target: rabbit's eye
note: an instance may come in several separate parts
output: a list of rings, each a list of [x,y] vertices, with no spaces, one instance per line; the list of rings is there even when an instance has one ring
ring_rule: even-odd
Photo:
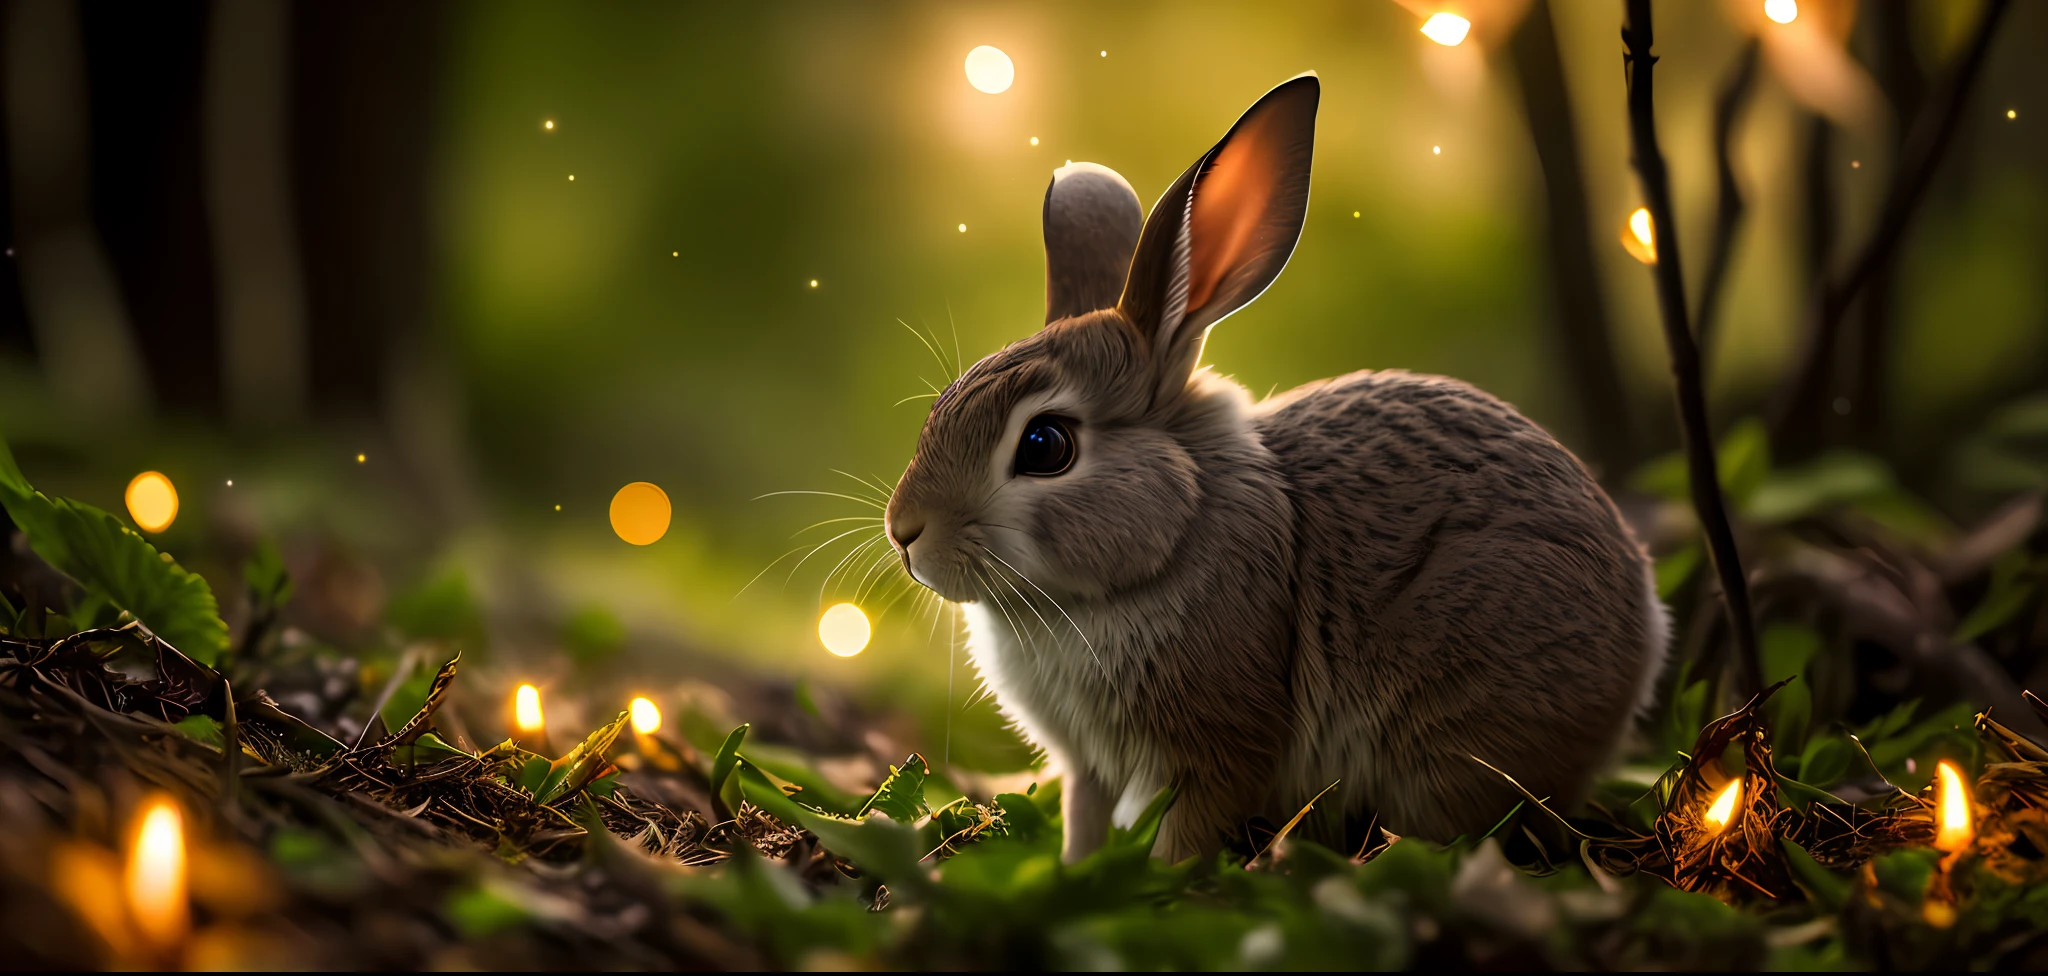
[[[1076,456],[1077,448],[1070,421],[1049,414],[1033,417],[1026,425],[1016,451],[1014,469],[1017,474],[1040,476],[1051,476],[1061,474],[1070,468]]]

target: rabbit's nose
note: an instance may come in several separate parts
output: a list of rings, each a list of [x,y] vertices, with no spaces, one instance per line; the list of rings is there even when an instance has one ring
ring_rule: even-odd
[[[891,541],[900,552],[907,552],[908,548],[921,534],[925,527],[922,521],[907,517],[899,517],[888,522],[887,530]]]

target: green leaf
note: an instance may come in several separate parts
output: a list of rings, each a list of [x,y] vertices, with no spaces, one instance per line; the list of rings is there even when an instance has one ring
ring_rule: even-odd
[[[1717,464],[1721,483],[1731,505],[1739,510],[1745,509],[1771,475],[1771,461],[1765,425],[1760,418],[1750,417],[1736,423],[1723,439],[1717,453]]]
[[[1776,624],[1767,628],[1759,639],[1759,656],[1766,686],[1790,678],[1802,678],[1820,646],[1820,636],[1811,629],[1794,625]],[[1774,748],[1784,753],[1797,754],[1804,746],[1811,719],[1812,702],[1810,681],[1794,680],[1763,704]]]
[[[274,610],[283,607],[289,600],[293,591],[293,582],[274,540],[266,536],[260,541],[243,568],[244,581],[250,593],[258,603]]]
[[[219,748],[224,748],[225,741],[220,722],[206,715],[194,713],[175,723],[175,727],[183,734],[192,739]]]
[[[1821,803],[1844,804],[1842,799],[1826,791],[1795,779],[1780,775],[1776,777],[1781,801],[1785,801],[1788,807],[1804,815],[1812,804]]]
[[[89,505],[36,492],[19,470],[4,440],[0,440],[0,504],[27,537],[32,549],[48,564],[132,615],[162,639],[199,663],[212,665],[228,647],[228,629],[219,616],[217,600],[204,579],[183,569],[112,515]]]
[[[1839,911],[1847,902],[1853,890],[1853,882],[1824,868],[1814,860],[1805,848],[1789,839],[1781,838],[1780,843],[1795,882],[1817,906],[1830,913]]]
[[[516,785],[537,797],[544,785],[553,763],[543,756],[535,755],[525,759],[520,766],[516,780]]]
[[[465,938],[474,940],[486,937],[520,925],[528,919],[529,914],[525,907],[501,894],[494,885],[480,885],[456,892],[448,897],[444,911],[450,923]]]
[[[427,732],[420,735],[409,745],[397,747],[392,753],[392,764],[402,766],[430,764],[452,758],[477,758],[474,754],[448,743],[433,732]]]
[[[934,889],[928,873],[920,862],[925,852],[917,828],[884,817],[854,821],[808,809],[791,798],[760,769],[742,758],[736,758],[728,781],[747,801],[783,821],[811,830],[827,849],[834,851],[889,884],[893,891],[925,897]]]
[[[1027,842],[1035,841],[1051,829],[1050,821],[1030,796],[1014,793],[1005,793],[996,795],[993,801],[1003,810],[1005,824],[1010,835],[1018,837]]]
[[[625,647],[627,636],[625,628],[618,618],[608,610],[599,606],[590,606],[573,613],[563,625],[563,642],[573,659],[580,665],[587,667],[596,665],[614,656]]]
[[[913,753],[901,767],[891,765],[889,774],[858,812],[857,817],[864,817],[873,812],[881,812],[900,823],[913,824],[930,813],[924,794],[925,781],[929,775],[929,767],[920,755]]]
[[[584,787],[606,772],[609,765],[604,755],[613,745],[629,719],[628,712],[622,710],[612,721],[594,731],[562,757],[552,763],[541,785],[535,792],[536,801],[546,806]]]
[[[1881,460],[1866,454],[1844,450],[1829,453],[1797,468],[1773,473],[1769,479],[1761,484],[1742,509],[1753,520],[1768,524],[1780,523],[1894,492],[1897,486],[1892,472]]]
[[[1165,814],[1171,807],[1177,795],[1173,787],[1167,787],[1156,794],[1129,828],[1111,827],[1104,849],[1140,849],[1147,854],[1151,851]]]
[[[730,732],[714,757],[709,783],[713,799],[724,808],[717,813],[730,818],[739,808],[742,798],[742,793],[737,782],[731,778],[739,760],[738,750],[744,741],[750,728],[750,724],[742,724]]]
[[[1660,599],[1669,600],[1693,574],[1702,561],[1703,549],[1698,543],[1692,543],[1655,560],[1654,570],[1657,590]]]
[[[2005,624],[2027,606],[2037,589],[2026,551],[2015,549],[2004,554],[1994,563],[1990,588],[1986,595],[1958,627],[1952,639],[1959,643],[1970,641]]]

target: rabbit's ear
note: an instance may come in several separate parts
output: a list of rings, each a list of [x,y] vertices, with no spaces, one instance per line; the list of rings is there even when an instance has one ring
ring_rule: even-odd
[[[1118,307],[1147,339],[1162,371],[1161,382],[1176,389],[1194,367],[1206,329],[1256,298],[1275,280],[1292,253],[1305,220],[1320,83],[1313,71],[1281,83],[1249,109],[1218,144],[1186,171],[1156,204],[1146,225]]]
[[[1055,171],[1044,200],[1043,221],[1047,266],[1046,277],[1047,323],[1066,317],[1112,307],[1117,303],[1145,219],[1140,201],[1128,183],[1115,171],[1093,163],[1071,163]]]

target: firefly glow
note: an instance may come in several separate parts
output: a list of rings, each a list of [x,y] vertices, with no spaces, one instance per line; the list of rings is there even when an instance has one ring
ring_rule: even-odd
[[[622,540],[637,546],[651,545],[663,537],[670,525],[672,509],[668,496],[656,485],[646,482],[634,482],[623,486],[615,495],[609,508],[609,518],[614,531]]]
[[[187,899],[187,855],[181,811],[170,797],[159,795],[149,801],[142,812],[125,873],[125,893],[133,920],[149,939],[163,946],[180,941],[190,923]]]
[[[1008,90],[1014,82],[1015,72],[1014,62],[1005,52],[992,46],[982,45],[971,50],[966,57],[964,67],[969,84],[979,91],[989,94],[999,94]]]
[[[858,607],[850,603],[840,603],[828,608],[819,620],[818,631],[821,642],[830,653],[842,657],[852,657],[862,652],[871,639],[871,625],[865,613]]]
[[[636,697],[631,702],[629,708],[631,723],[635,732],[640,735],[651,735],[661,727],[662,717],[658,708],[651,700],[645,697]]]
[[[1767,0],[1764,4],[1764,11],[1767,18],[1778,24],[1790,24],[1797,18],[1799,11],[1797,0]]]
[[[1726,828],[1733,818],[1735,809],[1741,798],[1743,781],[1740,776],[1731,781],[1716,797],[1705,814],[1705,819],[1712,833],[1717,834]]]
[[[1631,214],[1621,235],[1622,244],[1631,255],[1644,264],[1656,264],[1657,258],[1654,231],[1651,215],[1647,208],[1638,208]]]
[[[167,476],[155,471],[146,471],[135,476],[125,490],[125,503],[134,522],[144,530],[153,533],[163,532],[171,526],[179,512],[179,499],[174,486]]]
[[[1448,47],[1457,46],[1465,40],[1472,26],[1468,19],[1448,12],[1439,12],[1428,18],[1419,30],[1435,43]]]
[[[1959,771],[1951,762],[1944,760],[1938,764],[1938,830],[1934,845],[1937,849],[1952,853],[1969,846],[1974,835],[1974,825],[1970,801]]]
[[[537,732],[544,729],[544,721],[539,690],[533,684],[521,684],[515,694],[515,723],[521,732]]]

